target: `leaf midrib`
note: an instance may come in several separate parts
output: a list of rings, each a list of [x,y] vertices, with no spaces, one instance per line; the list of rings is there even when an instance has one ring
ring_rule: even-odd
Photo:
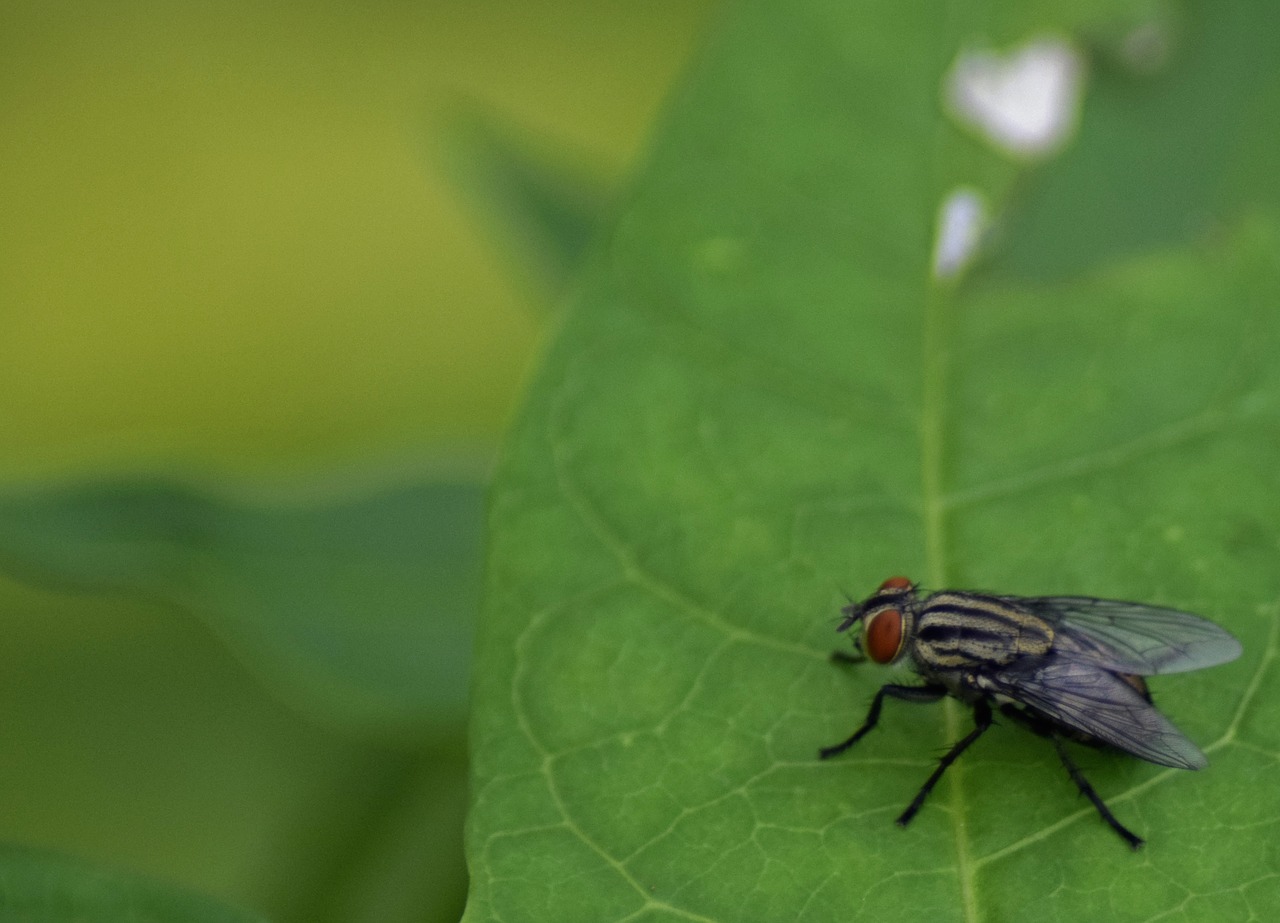
[[[922,345],[922,400],[920,434],[922,515],[927,576],[931,586],[942,587],[948,586],[945,532],[946,496],[943,485],[945,405],[947,372],[948,310],[954,302],[952,288],[941,286],[931,281],[925,294]],[[980,916],[966,820],[967,810],[964,761],[958,761],[948,769],[951,801],[957,877],[965,923],[978,923]],[[944,703],[944,745],[949,748],[960,736],[961,707],[949,697]]]

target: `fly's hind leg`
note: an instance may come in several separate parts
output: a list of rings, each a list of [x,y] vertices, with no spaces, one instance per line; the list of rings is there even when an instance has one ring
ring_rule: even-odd
[[[1012,706],[1006,705],[1001,708],[1002,713],[1052,742],[1064,767],[1081,794],[1089,800],[1101,817],[1133,850],[1139,849],[1145,841],[1119,822],[1071,758],[1066,749],[1061,736],[1056,732],[1052,724]]]
[[[1120,823],[1071,759],[1060,737],[1055,734],[1049,734],[1063,764],[1072,780],[1083,795],[1088,798],[1104,821],[1136,852],[1145,841]]]

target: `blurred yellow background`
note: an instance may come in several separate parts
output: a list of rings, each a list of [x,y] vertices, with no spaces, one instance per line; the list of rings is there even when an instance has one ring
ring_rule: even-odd
[[[0,409],[6,436],[0,480],[9,489],[175,471],[203,486],[375,482],[429,476],[482,480],[552,313],[557,279],[536,272],[538,243],[499,233],[518,224],[467,161],[483,159],[469,127],[482,124],[557,175],[582,181],[582,202],[602,202],[620,185],[712,13],[710,0],[603,5],[575,0],[469,3],[51,3],[10,0],[0,14]],[[182,884],[285,921],[454,919],[461,908],[460,824],[465,807],[463,742],[455,726],[418,741],[334,721],[298,705],[194,600],[80,592],[0,579],[0,841],[44,848]]]
[[[539,327],[529,288],[490,236],[441,154],[457,112],[473,109],[562,149],[565,162],[616,180],[633,157],[709,11],[707,2],[632,4],[536,2],[321,3],[315,4],[7,3],[0,31],[3,105],[0,123],[0,314],[3,324],[0,400],[8,437],[3,464],[19,477],[150,456],[250,470],[450,440],[493,445],[533,353]]]

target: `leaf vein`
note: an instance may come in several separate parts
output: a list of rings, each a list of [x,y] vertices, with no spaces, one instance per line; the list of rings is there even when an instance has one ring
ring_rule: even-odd
[[[1241,411],[1219,408],[1207,409],[1119,444],[1048,464],[984,484],[950,492],[940,499],[944,507],[951,509],[973,506],[1015,495],[1060,482],[1118,469],[1136,460],[1176,448],[1217,433],[1246,417]]]

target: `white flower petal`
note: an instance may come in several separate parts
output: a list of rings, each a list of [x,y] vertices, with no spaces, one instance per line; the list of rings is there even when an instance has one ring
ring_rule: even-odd
[[[1031,42],[1005,56],[986,51],[968,51],[960,54],[946,79],[947,103],[957,118],[981,131],[996,145],[1015,155],[1028,156],[1042,155],[1057,149],[1071,133],[1076,122],[1083,77],[1083,63],[1077,52],[1062,39],[1047,38]]]
[[[939,209],[933,257],[933,272],[935,277],[941,279],[954,278],[969,264],[977,251],[987,224],[987,210],[986,203],[978,192],[972,189],[961,187],[954,190],[943,202]]]

